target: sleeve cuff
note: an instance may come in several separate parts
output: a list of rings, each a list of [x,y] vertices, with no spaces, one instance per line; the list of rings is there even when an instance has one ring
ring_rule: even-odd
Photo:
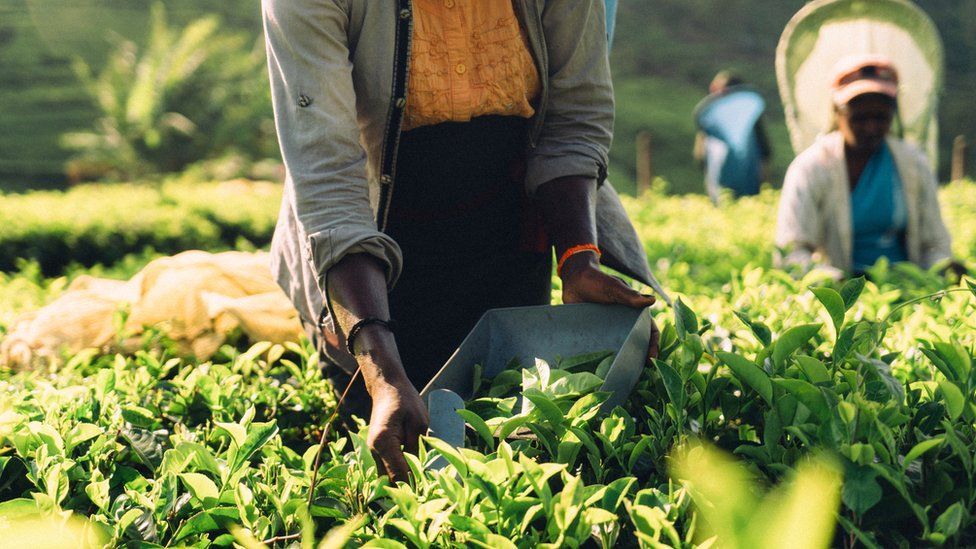
[[[525,180],[525,187],[528,194],[532,197],[542,184],[559,178],[574,176],[595,179],[600,186],[605,180],[607,175],[606,162],[602,162],[594,157],[594,151],[586,150],[576,154],[548,155],[544,153],[533,155],[528,159]]]
[[[326,295],[327,288],[326,277],[329,269],[348,254],[364,253],[375,257],[384,269],[388,289],[392,289],[400,275],[402,268],[402,253],[396,242],[389,236],[371,227],[338,227],[311,234],[306,240],[305,254],[314,267],[320,290]]]

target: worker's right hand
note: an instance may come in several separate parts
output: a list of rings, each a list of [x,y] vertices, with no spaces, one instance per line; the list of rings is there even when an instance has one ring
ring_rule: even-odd
[[[428,411],[414,386],[408,379],[395,382],[380,381],[371,386],[372,410],[369,425],[367,443],[373,453],[380,474],[388,474],[394,482],[407,480],[410,469],[403,455],[404,451],[417,454],[420,436],[426,433],[429,423]]]

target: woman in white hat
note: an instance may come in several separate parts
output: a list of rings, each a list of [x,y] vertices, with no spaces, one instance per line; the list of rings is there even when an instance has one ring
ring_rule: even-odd
[[[779,210],[776,239],[783,263],[825,267],[841,273],[862,273],[884,256],[891,263],[909,261],[926,269],[950,259],[950,237],[941,217],[937,196],[937,182],[926,158],[917,148],[889,134],[897,111],[898,73],[891,61],[883,56],[862,55],[845,59],[835,69],[831,84],[837,130],[821,137],[793,161],[786,175]]]

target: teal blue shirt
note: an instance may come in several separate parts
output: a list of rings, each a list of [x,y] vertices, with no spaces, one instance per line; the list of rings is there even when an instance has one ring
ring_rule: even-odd
[[[882,257],[886,257],[890,263],[908,261],[905,245],[905,232],[907,224],[907,210],[900,177],[888,145],[884,143],[870,159],[851,194],[853,233],[853,271],[862,271],[876,263]]]

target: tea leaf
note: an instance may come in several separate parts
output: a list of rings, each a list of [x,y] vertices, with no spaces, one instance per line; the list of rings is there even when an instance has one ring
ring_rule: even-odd
[[[662,377],[666,391],[671,402],[679,409],[683,409],[686,398],[686,394],[684,390],[684,384],[676,371],[668,364],[659,360],[654,360],[654,363],[657,367]]]
[[[120,429],[119,433],[128,444],[130,448],[138,457],[140,461],[151,469],[156,470],[159,466],[163,457],[163,448],[154,435],[149,431],[142,429],[127,426]]]
[[[256,452],[271,440],[278,432],[278,428],[275,421],[260,423],[252,423],[249,427],[243,442],[236,453],[231,467],[232,471],[236,471]]]
[[[215,483],[208,477],[202,474],[196,473],[185,473],[180,475],[180,477],[193,497],[201,501],[206,509],[215,505],[219,496],[219,491]]]
[[[740,320],[748,327],[764,347],[768,347],[771,342],[772,333],[768,326],[762,322],[754,321],[745,313],[741,311],[735,311],[734,314]]]
[[[849,465],[845,473],[842,497],[844,504],[857,514],[862,515],[879,503],[882,497],[882,489],[877,480],[878,473],[870,466],[858,465]]]
[[[238,448],[242,447],[247,436],[247,431],[244,426],[236,423],[214,421],[214,425],[228,434],[231,438]]]
[[[694,312],[683,302],[679,297],[675,302],[674,306],[675,328],[679,339],[684,340],[688,334],[693,334],[698,332],[698,319]]]
[[[743,382],[757,392],[769,405],[773,405],[773,390],[770,378],[760,368],[750,361],[733,353],[719,352],[715,354],[731,369],[736,378]]]
[[[962,522],[962,518],[966,512],[966,509],[962,502],[956,502],[947,508],[936,520],[934,526],[934,530],[942,534],[948,538],[954,536],[958,531]]]
[[[468,467],[465,458],[454,448],[445,442],[435,437],[422,437],[422,440],[429,446],[436,451],[453,466],[461,477],[467,476],[468,472]]]
[[[965,404],[965,398],[961,390],[953,383],[943,379],[939,384],[948,414],[951,420],[956,420],[963,413]]]
[[[211,509],[199,512],[185,521],[173,537],[173,541],[177,542],[189,536],[208,533],[219,529],[223,530],[241,521],[236,507],[218,507]]]
[[[523,397],[529,400],[535,407],[543,418],[555,428],[561,425],[564,420],[563,412],[542,392],[536,389],[531,389],[523,392]]]
[[[862,292],[865,285],[865,279],[863,276],[848,280],[843,286],[840,292],[840,296],[842,297],[845,311],[849,310],[856,303]]]
[[[917,443],[906,455],[903,462],[903,468],[907,469],[908,466],[911,462],[932,450],[940,447],[944,441],[944,437],[936,437]]]
[[[815,335],[818,333],[822,325],[818,324],[809,324],[797,326],[789,329],[780,336],[774,344],[773,355],[773,359],[776,364],[782,364],[787,357],[806,343]]]
[[[470,426],[474,429],[489,450],[493,451],[495,447],[495,441],[491,429],[480,416],[466,409],[461,408],[455,412]]]
[[[796,379],[776,379],[774,382],[789,392],[812,413],[820,420],[827,420],[830,414],[830,409],[826,400],[821,390],[808,382]]]
[[[804,355],[799,355],[795,357],[797,362],[804,374],[810,382],[815,384],[824,383],[829,383],[832,379],[825,365],[815,358]]]
[[[832,321],[835,330],[835,334],[839,335],[845,319],[845,313],[848,307],[845,305],[845,301],[838,292],[830,288],[824,287],[812,287],[810,289],[827,311]]]

